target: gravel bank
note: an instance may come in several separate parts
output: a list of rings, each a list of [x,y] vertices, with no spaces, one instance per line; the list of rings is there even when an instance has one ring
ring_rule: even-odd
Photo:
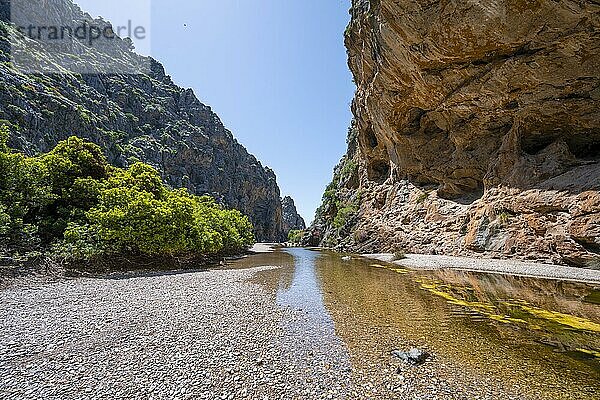
[[[249,250],[250,253],[260,254],[261,253],[269,253],[273,251],[278,245],[279,244],[259,243],[254,244]]]
[[[432,360],[419,368],[410,368],[391,356],[391,350],[421,345],[403,339],[381,315],[376,313],[366,318],[349,307],[347,295],[337,300],[332,294],[339,290],[319,280],[315,268],[318,254],[294,249],[291,254],[279,252],[253,256],[236,261],[240,265],[275,265],[279,267],[148,274],[132,273],[102,277],[52,281],[24,280],[0,292],[0,399],[329,399],[526,399],[521,388],[506,388],[502,383],[469,371],[434,354]],[[322,293],[329,299],[324,305]]]
[[[190,399],[345,398],[341,382],[347,382],[349,373],[328,358],[327,345],[318,348],[310,359],[299,359],[294,352],[296,338],[284,329],[288,322],[303,319],[301,311],[277,307],[274,294],[246,280],[267,267],[249,270],[227,270],[175,274],[129,275],[104,279],[89,278],[9,288],[0,292],[0,399]]]
[[[400,266],[415,269],[433,270],[440,269],[449,269],[502,274],[540,278],[554,279],[596,284],[600,284],[600,270],[596,270],[538,263],[533,263],[515,260],[481,259],[447,256],[409,254],[406,259],[394,261],[394,254],[362,254],[363,257],[386,262],[390,262]]]

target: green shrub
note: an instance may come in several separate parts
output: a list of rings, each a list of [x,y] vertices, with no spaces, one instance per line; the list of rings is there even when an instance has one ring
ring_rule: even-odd
[[[52,197],[44,209],[39,212],[42,217],[40,224],[40,233],[45,241],[49,242],[58,237],[62,237],[69,222],[83,222],[85,218],[85,212],[97,204],[101,182],[108,178],[110,167],[100,147],[76,137],[72,137],[60,143],[51,151],[32,160],[37,164],[44,183],[49,189]]]
[[[353,204],[349,204],[339,209],[334,219],[333,224],[335,228],[339,229],[345,226],[348,222],[351,219],[355,216],[358,211],[357,205]]]
[[[288,234],[288,242],[292,243],[293,244],[300,244],[305,234],[305,230],[291,230]]]
[[[501,225],[505,226],[509,223],[511,216],[512,215],[507,212],[502,212],[502,213],[498,215],[498,221],[499,221]]]
[[[350,22],[346,27],[344,33],[344,38],[349,38],[351,34],[352,30],[352,25]]]
[[[140,121],[138,117],[131,113],[126,113],[125,116],[130,122],[134,124],[138,124]]]
[[[192,195],[184,189],[170,190],[163,183],[157,171],[148,165],[136,163],[127,170],[114,169],[100,190],[98,204],[85,214],[89,222],[88,226],[72,225],[65,235],[65,239],[81,251],[82,256],[89,252],[89,241],[97,243],[97,254],[131,253],[149,256],[160,255],[188,255],[238,252],[250,246],[254,241],[251,224],[248,219],[236,210],[227,210],[220,206],[211,197],[200,197]]]
[[[8,148],[7,143],[10,135],[10,131],[8,126],[6,124],[2,124],[2,126],[0,126],[0,152],[2,153],[6,153],[9,151]]]
[[[416,202],[417,204],[421,204],[423,203],[429,198],[430,194],[429,192],[422,192],[417,198]]]
[[[0,131],[5,131],[6,133],[6,139],[5,137],[4,142],[5,144],[7,140],[11,130],[14,131],[18,131],[20,130],[20,126],[18,124],[14,124],[7,120],[1,119],[0,120]],[[1,85],[0,86],[0,90],[2,90]],[[8,151],[6,150],[8,149],[4,150],[2,151]],[[0,141],[2,141],[1,137]]]
[[[356,161],[352,160],[348,160],[344,165],[342,169],[340,174],[341,174],[342,179],[346,178],[354,174],[358,169],[358,165]]]
[[[120,131],[104,131],[104,132],[111,141],[116,142],[121,140],[127,137],[128,134],[126,132]]]
[[[89,242],[97,243],[97,254],[131,253],[149,256],[160,255],[179,255],[210,254],[222,252],[235,252],[245,249],[253,243],[252,226],[247,218],[235,210],[226,210],[219,206],[212,199],[195,197],[182,189],[174,191],[165,190],[160,196],[129,186],[115,188],[110,188],[102,191],[99,204],[86,214],[90,223],[86,226],[72,224],[65,234],[65,240],[80,250],[82,256],[89,252]]]
[[[323,202],[327,203],[335,200],[337,196],[337,187],[338,181],[334,180],[327,186],[323,196]]]
[[[7,212],[7,210],[5,206],[1,204],[0,205],[0,235],[5,235],[10,232],[11,223],[11,219]]]
[[[21,85],[21,88],[26,91],[33,92],[37,91],[35,90],[37,89],[30,84],[26,83],[25,83]]]
[[[78,113],[81,120],[86,124],[90,124],[92,120],[92,118],[90,112],[84,107],[80,105],[77,105],[76,110]]]
[[[3,219],[3,230],[4,240],[25,240],[26,232],[32,232],[30,225],[35,224],[39,221],[42,209],[48,205],[54,198],[43,178],[42,167],[35,159],[26,157],[21,154],[11,152],[7,145],[7,140],[10,133],[6,126],[1,126],[0,131],[0,179],[0,204],[5,215]]]
[[[393,260],[393,261],[397,261],[402,260],[407,258],[405,251],[402,249],[397,249],[394,251]]]
[[[218,253],[232,253],[247,249],[254,241],[253,228],[249,220],[238,211],[225,209],[211,198],[192,195],[184,189],[174,190],[167,188],[155,168],[138,162],[127,169],[111,167],[98,146],[75,137],[60,143],[50,153],[30,158],[10,151],[6,145],[9,132],[5,127],[0,130],[0,167],[4,173],[0,177],[0,239],[15,246],[24,245],[26,239],[33,236],[38,237],[46,248],[50,248],[64,257],[78,260],[115,254],[129,254],[141,256],[195,256]]]

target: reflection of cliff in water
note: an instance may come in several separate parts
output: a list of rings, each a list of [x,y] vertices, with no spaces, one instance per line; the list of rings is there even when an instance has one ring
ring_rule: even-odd
[[[600,389],[600,359],[593,355],[600,350],[600,306],[586,300],[595,297],[594,288],[588,285],[524,278],[450,271],[418,272],[375,268],[361,259],[343,263],[338,256],[324,255],[316,261],[325,296],[325,301],[336,324],[336,331],[346,342],[352,355],[376,351],[384,354],[401,339],[412,345],[429,348],[441,357],[478,372],[499,377],[510,385],[525,386],[534,393],[554,393],[557,399],[565,389],[580,388],[575,398],[588,398]],[[367,329],[378,332],[378,338],[360,332]]]
[[[466,309],[497,322],[498,329],[523,330],[534,340],[553,347],[557,351],[568,353],[569,356],[588,361],[597,368],[600,358],[600,307],[586,301],[598,291],[588,285],[564,282],[507,276],[450,271],[438,271],[428,277],[417,279],[423,289],[445,299],[452,305],[462,306],[458,311]]]
[[[294,257],[294,268],[291,283],[287,277],[285,271],[280,279],[281,285],[277,293],[277,302],[279,306],[290,311],[293,315],[283,321],[282,328],[287,345],[285,351],[291,351],[291,359],[298,360],[301,367],[308,368],[308,364],[302,365],[309,360],[319,366],[323,374],[328,374],[330,369],[340,370],[349,380],[350,365],[346,347],[343,342],[336,334],[333,320],[324,304],[321,286],[315,271],[315,260],[319,257],[319,253],[300,249],[292,249],[286,251]],[[323,392],[330,388],[322,387]],[[349,381],[345,381],[344,385],[349,385]]]

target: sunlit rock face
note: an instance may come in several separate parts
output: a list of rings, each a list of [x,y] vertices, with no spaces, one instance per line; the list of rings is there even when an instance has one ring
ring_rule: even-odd
[[[370,251],[404,247],[409,251],[521,257],[580,265],[593,264],[600,254],[600,5],[597,1],[493,0],[427,1],[421,0],[354,0],[346,40],[350,65],[358,89],[352,106],[356,121],[358,149],[353,157],[360,164],[361,207],[351,229],[334,241],[337,245]]]
[[[296,230],[306,230],[306,225],[304,219],[300,216],[297,210],[294,200],[291,197],[287,196],[282,199],[282,207],[283,229],[284,233],[287,234],[291,231]]]
[[[70,73],[41,75],[23,75],[10,64],[10,31],[15,28],[9,24],[8,0],[0,0],[0,123],[9,124],[12,133],[10,143],[12,147],[31,154],[51,149],[60,141],[74,134],[94,142],[102,147],[111,163],[125,167],[138,160],[145,162],[158,169],[168,184],[176,188],[183,187],[194,193],[211,195],[227,206],[238,209],[249,216],[254,225],[256,238],[261,241],[280,241],[284,238],[280,192],[274,171],[264,166],[239,143],[210,107],[200,102],[192,90],[177,86],[158,61],[150,60],[131,51],[126,40],[116,39],[110,48],[86,47],[80,63],[95,64],[101,70],[101,58],[109,56],[130,64],[149,62],[151,67],[147,74],[103,74],[83,75]],[[72,0],[56,0],[45,4],[44,13],[60,16],[60,20],[92,21]],[[52,62],[51,53],[40,51],[34,55],[40,60]],[[94,24],[107,24],[102,20],[93,20]],[[30,3],[33,8],[39,1]],[[24,7],[29,3],[20,2]]]

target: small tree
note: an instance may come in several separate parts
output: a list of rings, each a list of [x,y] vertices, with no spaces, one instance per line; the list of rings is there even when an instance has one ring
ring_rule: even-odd
[[[300,244],[306,232],[302,230],[291,230],[288,234],[288,241],[293,244]]]
[[[9,128],[5,125],[1,125],[3,126],[0,126],[0,153],[8,153],[9,151],[7,143],[10,136],[10,132]]]

